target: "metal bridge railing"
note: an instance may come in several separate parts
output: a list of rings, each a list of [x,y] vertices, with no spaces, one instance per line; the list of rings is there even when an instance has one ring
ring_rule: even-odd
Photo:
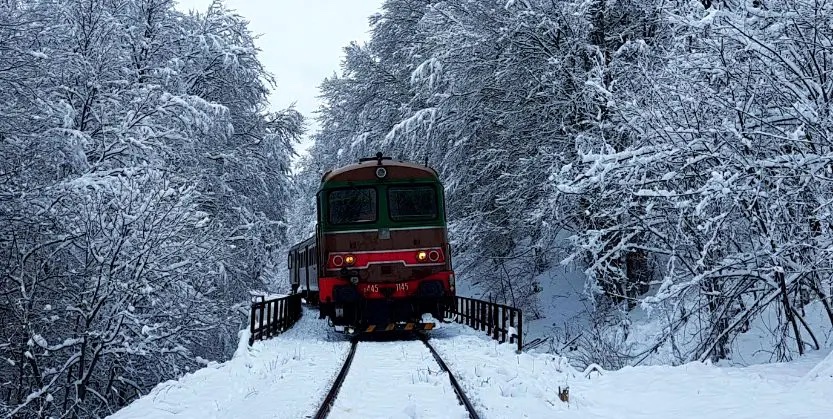
[[[464,324],[477,330],[484,331],[494,339],[500,342],[506,342],[508,337],[509,343],[516,343],[519,353],[522,349],[523,323],[522,311],[512,307],[487,301],[458,296],[456,296],[456,308],[449,307],[446,312],[446,318],[454,318],[457,323]]]
[[[519,353],[523,346],[522,338],[523,334],[523,318],[521,310],[505,305],[487,301],[457,296],[455,306],[448,308],[445,314],[445,318],[454,318],[457,323],[464,324],[474,329],[484,331],[494,339],[502,343],[508,341],[517,345]],[[267,339],[288,330],[301,316],[301,294],[294,294],[288,296],[267,300],[262,296],[254,297],[251,305],[249,345],[253,345],[254,341]]]
[[[289,329],[301,316],[301,294],[293,294],[288,296],[266,300],[263,296],[253,297],[250,314],[250,330],[249,345],[251,345],[257,340],[263,340],[279,334]]]

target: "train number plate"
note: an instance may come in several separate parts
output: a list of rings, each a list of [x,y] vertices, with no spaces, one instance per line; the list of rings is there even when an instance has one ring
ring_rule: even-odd
[[[363,291],[366,293],[379,293],[381,290],[379,284],[368,284],[364,286]],[[395,288],[396,292],[405,292],[409,291],[409,283],[396,283]]]

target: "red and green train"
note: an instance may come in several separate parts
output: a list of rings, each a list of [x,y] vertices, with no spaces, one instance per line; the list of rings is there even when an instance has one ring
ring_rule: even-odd
[[[448,240],[443,187],[435,170],[426,166],[393,160],[378,153],[376,157],[360,159],[358,163],[329,171],[323,175],[317,195],[317,225],[315,235],[292,247],[287,255],[292,291],[303,293],[308,302],[319,305],[321,317],[329,320],[338,330],[364,332],[391,330],[423,330],[433,328],[434,324],[424,318],[425,313],[441,320],[447,306],[455,303],[455,277],[452,268],[450,246]]]

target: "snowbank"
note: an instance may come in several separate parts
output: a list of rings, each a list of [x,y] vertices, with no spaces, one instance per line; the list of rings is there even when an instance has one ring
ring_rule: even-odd
[[[325,322],[318,319],[317,312],[305,310],[303,316],[293,328],[276,338],[256,343],[251,347],[247,345],[248,331],[241,331],[239,347],[231,360],[220,364],[214,364],[187,375],[176,381],[170,381],[157,385],[151,392],[110,417],[114,419],[150,418],[159,419],[174,418],[217,419],[248,418],[301,418],[314,413],[345,358],[350,344],[342,335],[331,333]]]
[[[677,367],[666,366],[626,367],[617,371],[605,371],[595,367],[579,372],[565,358],[539,353],[516,354],[512,345],[499,344],[460,325],[444,325],[431,341],[454,372],[484,418],[621,418],[751,418],[833,418],[833,378],[830,374],[833,357],[816,354],[791,363],[759,365],[741,368],[729,367],[724,368],[702,363],[692,363]],[[558,396],[558,390],[569,386],[569,403],[562,402]]]

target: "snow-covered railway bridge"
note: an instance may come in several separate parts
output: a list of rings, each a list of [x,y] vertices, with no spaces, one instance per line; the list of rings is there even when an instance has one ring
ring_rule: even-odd
[[[708,418],[712,417],[753,418],[833,418],[833,355],[818,353],[793,363],[755,366],[746,368],[726,368],[696,363],[676,367],[662,366],[628,368],[617,371],[587,372],[574,369],[565,358],[543,353],[517,353],[514,345],[497,343],[480,332],[459,324],[445,324],[431,332],[431,343],[453,373],[481,418],[550,418],[569,419],[622,418]],[[111,416],[115,419],[151,418],[164,419],[209,419],[296,418],[314,417],[350,351],[351,341],[333,331],[311,311],[305,311],[298,323],[280,336],[248,345],[248,334],[241,332],[239,348],[231,361],[211,364],[180,379],[160,384],[153,391]],[[443,417],[466,417],[467,413],[459,403],[448,380],[420,341],[359,342],[352,369],[332,407],[330,417],[395,418],[437,417],[438,407]],[[570,403],[559,401],[558,387],[570,386]]]

